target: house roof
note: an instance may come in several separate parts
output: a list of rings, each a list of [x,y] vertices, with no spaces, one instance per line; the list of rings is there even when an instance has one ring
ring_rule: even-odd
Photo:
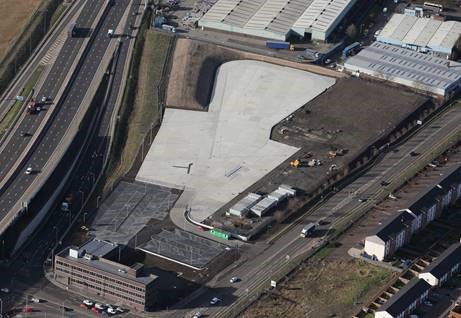
[[[414,278],[387,301],[384,305],[379,308],[377,312],[386,312],[395,317],[403,312],[416,300],[427,291],[431,288],[431,285],[422,279]]]
[[[402,231],[409,226],[414,218],[415,217],[406,211],[403,211],[392,218],[391,218],[384,223],[376,229],[375,235],[382,239],[383,241],[387,241],[392,235],[398,233]]]
[[[439,279],[448,272],[450,271],[453,266],[461,262],[461,243],[455,243],[447,249],[421,273],[430,273],[435,277]]]
[[[446,177],[438,183],[442,186],[442,187],[445,191],[449,187],[455,183],[459,183],[459,182],[461,179],[461,166],[457,166],[453,168],[452,169]]]
[[[436,185],[437,186],[432,186],[428,188],[424,191],[415,199],[414,203],[409,206],[408,209],[416,215],[418,215],[426,211],[436,203],[436,198],[440,195],[444,193],[444,192],[440,187]]]

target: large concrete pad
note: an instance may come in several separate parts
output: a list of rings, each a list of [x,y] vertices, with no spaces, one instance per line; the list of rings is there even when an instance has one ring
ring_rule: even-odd
[[[165,111],[164,120],[155,140],[137,176],[137,180],[185,190],[175,205],[175,209],[182,212],[187,207],[191,209],[191,217],[198,221],[203,220],[295,153],[299,149],[270,140],[271,128],[281,120],[334,84],[334,79],[302,71],[261,62],[244,60],[225,63],[218,70],[212,97],[208,112],[171,109]]]

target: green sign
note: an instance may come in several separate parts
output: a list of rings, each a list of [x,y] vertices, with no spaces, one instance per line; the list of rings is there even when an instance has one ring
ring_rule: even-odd
[[[210,233],[215,236],[219,238],[226,239],[224,240],[229,240],[229,234],[216,229],[212,229],[211,231],[210,229]]]

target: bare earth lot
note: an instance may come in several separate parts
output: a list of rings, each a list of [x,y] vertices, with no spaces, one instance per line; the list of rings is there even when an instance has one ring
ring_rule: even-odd
[[[0,20],[0,62],[4,55],[14,40],[16,36],[18,36],[26,23],[36,9],[43,0],[0,0],[0,12],[2,13],[2,17]]]

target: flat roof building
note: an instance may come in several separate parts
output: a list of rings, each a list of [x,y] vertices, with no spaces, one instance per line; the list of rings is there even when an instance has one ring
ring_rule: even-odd
[[[394,14],[376,38],[380,42],[395,45],[421,52],[436,55],[448,59],[453,56],[453,51],[461,34],[461,22],[453,21],[442,21],[433,19],[402,14]]]
[[[291,33],[304,38],[308,33],[312,39],[321,40],[326,40],[343,19],[356,2],[358,0],[218,0],[214,6],[197,22],[200,27],[214,29],[272,39],[285,40]]]
[[[427,298],[431,287],[432,286],[422,279],[414,278],[394,295],[375,312],[375,318],[402,318],[406,317],[420,304]]]
[[[435,288],[440,286],[456,273],[460,271],[461,257],[461,243],[456,243],[452,245],[440,255],[438,256],[436,260],[431,263],[423,272],[419,274],[419,278],[423,279]]]
[[[368,47],[346,60],[344,67],[349,71],[358,74],[362,73],[369,76],[407,86],[433,95],[437,95],[449,98],[459,89],[461,81],[461,64],[410,50],[378,42],[374,42]]]
[[[92,240],[80,247],[69,247],[65,249],[56,256],[54,262],[54,278],[56,282],[67,288],[76,289],[88,295],[92,295],[103,298],[107,301],[141,311],[147,310],[154,302],[156,298],[155,282],[158,277],[152,274],[148,275],[144,273],[142,264],[137,263],[132,266],[127,266],[114,261],[120,253],[119,246],[115,244],[98,240]]]

